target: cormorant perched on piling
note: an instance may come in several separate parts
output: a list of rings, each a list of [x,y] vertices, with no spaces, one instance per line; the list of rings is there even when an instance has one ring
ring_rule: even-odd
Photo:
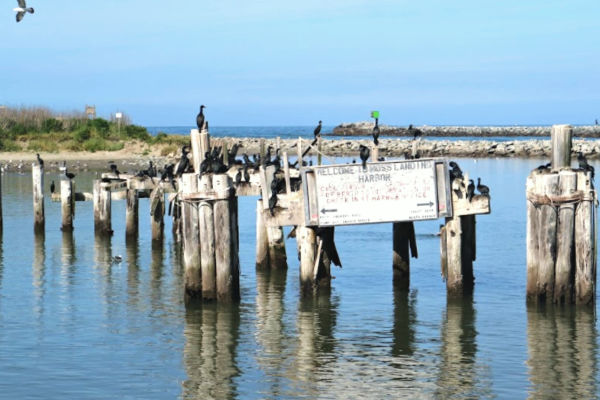
[[[238,186],[241,183],[242,179],[242,172],[243,168],[238,168],[238,170],[235,176],[235,182]]]
[[[481,184],[481,178],[478,177],[477,183],[477,187],[476,187],[480,194],[485,196],[489,196],[489,187]]]
[[[373,137],[375,146],[378,146],[378,138],[380,134],[380,130],[378,124],[378,118],[375,118],[375,125],[372,132]]]
[[[178,163],[175,175],[180,178],[182,174],[185,173],[189,166],[189,160],[188,156],[187,156],[189,152],[187,144],[181,147],[181,157],[179,163]]]
[[[37,160],[40,167],[43,168],[44,166],[44,162],[42,158],[40,157],[39,153],[36,153]]]
[[[200,132],[204,126],[205,118],[203,109],[206,107],[203,105],[201,105],[199,115],[198,113],[196,121],[198,129]]]
[[[118,179],[120,173],[117,168],[117,165],[111,162],[109,166],[110,166],[111,171]]]
[[[449,172],[451,181],[458,178],[463,178],[463,174],[462,171],[456,162],[450,160],[449,165],[452,168]]]
[[[537,167],[537,170],[540,172],[542,172],[551,168],[551,163],[546,163],[548,164],[543,164]]]
[[[323,121],[319,120],[318,125],[314,130],[314,136],[316,140],[320,135],[320,134],[322,127],[322,122]]]
[[[591,172],[592,179],[594,178],[595,170],[593,166],[589,165],[587,160],[583,153],[579,152],[577,157],[579,164],[579,168],[585,171],[587,171]]]
[[[50,185],[50,190],[51,194],[54,194],[55,192],[55,183],[53,180]]]
[[[474,195],[475,189],[474,181],[471,179],[469,179],[469,184],[467,187],[467,198],[470,203]]]
[[[367,170],[366,163],[370,155],[370,151],[369,148],[361,144],[359,147],[360,151],[360,158],[362,161],[363,172]]]
[[[172,186],[174,190],[177,190],[174,179],[174,175],[173,172],[174,168],[174,164],[171,163],[166,166],[165,167],[161,176],[161,181],[164,181],[168,179]]]
[[[415,129],[411,123],[408,128],[408,131],[409,135],[413,135],[413,140],[414,140],[418,137],[422,136],[422,132],[423,133],[420,129],[416,128]]]
[[[16,17],[16,21],[17,23],[21,21],[26,13],[30,13],[33,14],[34,12],[34,8],[29,7],[29,9],[26,5],[26,1],[24,0],[17,0],[19,7],[13,9],[13,11],[17,12]]]

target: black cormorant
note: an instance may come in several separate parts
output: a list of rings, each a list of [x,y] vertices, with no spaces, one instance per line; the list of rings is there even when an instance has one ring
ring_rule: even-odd
[[[244,165],[243,171],[243,175],[245,182],[250,182],[250,176],[248,170],[248,165]]]
[[[451,169],[449,172],[451,181],[458,178],[463,178],[463,174],[462,171],[456,162],[450,160],[449,165]]]
[[[380,134],[380,130],[378,124],[378,118],[376,118],[375,121],[375,125],[373,129],[372,134],[374,141],[374,143],[377,147],[378,145],[378,138]]]
[[[423,133],[420,129],[416,128],[415,129],[411,123],[408,128],[409,137],[411,135],[413,136],[413,140],[417,138],[418,137],[422,136],[422,132]]]
[[[187,156],[189,152],[187,144],[181,147],[181,157],[179,163],[178,163],[175,175],[179,177],[184,173],[185,173],[189,166],[189,160],[188,156]]]
[[[481,195],[488,196],[489,196],[489,187],[481,184],[481,180],[478,176],[477,185],[477,189]]]
[[[471,179],[469,179],[469,184],[467,187],[467,198],[469,201],[469,203],[472,199],[474,195],[475,189],[474,181]]]
[[[203,109],[206,107],[203,105],[201,105],[199,115],[198,113],[196,121],[198,129],[200,132],[204,126],[205,118]]]
[[[360,158],[362,161],[362,162],[363,171],[366,171],[367,167],[366,166],[366,162],[368,159],[370,155],[370,149],[367,147],[361,144],[359,147],[360,153]]]
[[[587,160],[583,153],[579,152],[577,157],[579,164],[579,168],[585,171],[587,171],[591,172],[592,179],[594,178],[595,170],[593,166],[589,165]]]
[[[109,165],[112,173],[118,178],[120,173],[117,168],[117,165],[113,163],[112,163]]]
[[[315,139],[319,137],[322,127],[322,122],[323,121],[319,120],[318,125],[314,130],[314,135]]]
[[[235,182],[238,186],[241,183],[242,179],[242,172],[243,168],[238,168],[238,170],[235,176]]]
[[[54,194],[55,192],[55,183],[53,180],[50,185],[50,190],[51,194]]]
[[[42,158],[40,157],[39,153],[36,153],[36,155],[39,166],[43,168],[44,166],[44,162]]]

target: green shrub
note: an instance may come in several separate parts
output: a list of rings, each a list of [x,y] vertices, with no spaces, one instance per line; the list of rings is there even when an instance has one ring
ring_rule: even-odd
[[[62,122],[54,118],[47,118],[42,122],[41,131],[46,133],[62,131],[63,127],[63,126]]]
[[[120,150],[124,148],[124,144],[121,142],[112,143],[107,141],[102,138],[98,137],[93,137],[83,143],[83,149],[90,152],[103,151],[115,151]]]
[[[16,123],[10,127],[10,132],[14,135],[23,135],[27,133],[27,129],[24,124],[18,123]]]
[[[27,149],[31,151],[42,152],[58,152],[58,145],[55,141],[45,140],[31,140],[28,144]]]
[[[75,131],[72,134],[73,139],[81,143],[86,141],[90,139],[91,135],[91,131],[90,130],[87,126],[84,126],[79,128]]]
[[[0,139],[0,151],[8,151],[6,152],[14,151],[18,151],[21,149],[19,145],[13,141],[9,139]]]
[[[135,125],[129,125],[125,127],[125,131],[126,137],[131,138],[139,139],[144,141],[148,141],[151,140],[151,135],[150,135],[145,127],[143,127]]]
[[[110,129],[110,125],[109,122],[104,119],[100,118],[96,118],[88,122],[88,126],[94,130],[102,137],[106,137],[108,134]]]
[[[62,146],[65,150],[72,151],[83,151],[84,149],[82,143],[74,140],[68,140],[63,143]]]

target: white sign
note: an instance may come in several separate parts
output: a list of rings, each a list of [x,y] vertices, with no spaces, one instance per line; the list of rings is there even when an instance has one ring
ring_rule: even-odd
[[[416,160],[371,163],[366,165],[366,170],[359,164],[322,166],[314,167],[316,186],[316,205],[310,214],[318,213],[318,225],[324,226],[437,219],[438,218],[437,189],[435,160]],[[315,219],[315,215],[311,215],[311,219]]]
[[[120,119],[122,118],[122,114],[121,112],[117,112],[115,115],[116,119]]]

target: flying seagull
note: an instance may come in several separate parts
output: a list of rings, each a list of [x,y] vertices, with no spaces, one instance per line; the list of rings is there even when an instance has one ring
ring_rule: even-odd
[[[17,0],[19,7],[14,8],[13,11],[17,12],[16,17],[16,21],[19,22],[23,19],[24,15],[28,12],[32,14],[34,13],[34,9],[31,7],[26,7],[26,1],[24,0]]]

